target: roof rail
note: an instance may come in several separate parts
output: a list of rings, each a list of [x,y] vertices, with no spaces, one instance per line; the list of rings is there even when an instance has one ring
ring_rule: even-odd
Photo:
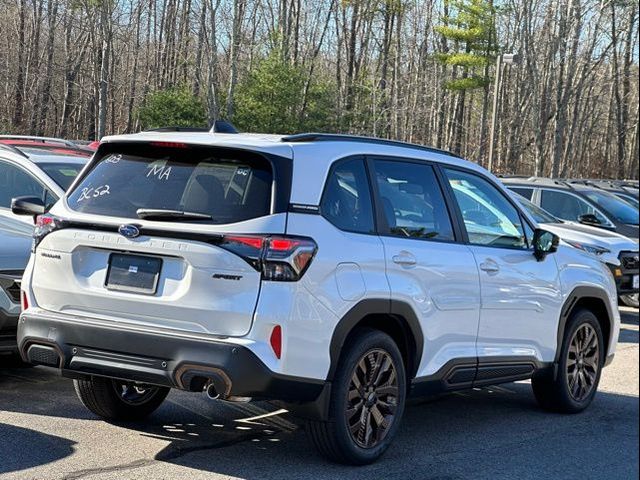
[[[207,132],[210,130],[206,128],[197,127],[193,127],[171,126],[165,126],[167,127],[162,127],[146,130],[144,132]]]
[[[0,143],[0,149],[6,150],[23,157],[28,159],[30,157],[25,153],[21,151],[21,150],[14,146],[9,144],[4,144]]]
[[[566,186],[571,189],[575,189],[571,183],[563,179],[557,179],[542,177],[533,176],[526,179],[528,182],[545,184],[558,185]]]
[[[81,149],[81,147],[75,143],[71,141],[57,138],[49,137],[33,136],[11,135],[0,135],[0,140],[22,140],[46,143],[44,142],[59,143],[73,149]]]
[[[280,141],[294,143],[303,142],[326,141],[347,141],[394,146],[409,148],[452,156],[462,158],[460,155],[441,149],[401,141],[384,139],[380,138],[343,134],[315,133],[301,133],[282,137]]]

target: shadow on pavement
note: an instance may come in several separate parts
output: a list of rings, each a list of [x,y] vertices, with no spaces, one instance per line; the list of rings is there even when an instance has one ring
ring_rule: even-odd
[[[0,474],[20,471],[26,469],[43,465],[62,459],[72,454],[74,442],[67,439],[46,434],[25,428],[0,423],[0,450],[1,454],[0,469]]]
[[[350,479],[406,478],[443,480],[513,478],[523,479],[552,478],[574,479],[607,478],[638,478],[638,397],[599,392],[591,408],[579,415],[550,414],[538,408],[527,381],[512,384],[453,394],[427,402],[414,402],[407,408],[399,435],[383,459],[374,465],[359,468],[345,467],[328,463],[320,457],[304,432],[303,423],[267,402],[241,404],[208,401],[203,395],[173,391],[159,410],[143,424],[116,424],[121,432],[148,440],[158,439],[157,449],[148,452],[146,459],[130,458],[127,445],[110,438],[115,448],[122,449],[123,478],[154,478],[146,470],[160,463],[250,480],[270,478],[287,479]],[[104,434],[103,423],[84,408],[77,399],[71,382],[45,369],[0,369],[0,411],[64,418],[84,419],[90,422],[98,440]],[[71,454],[73,441],[0,423],[0,439],[12,438],[8,446],[0,440],[0,473],[21,470],[61,459]],[[638,344],[637,313],[624,312],[621,342]],[[88,470],[82,470],[82,477],[105,472],[105,467],[92,461]]]

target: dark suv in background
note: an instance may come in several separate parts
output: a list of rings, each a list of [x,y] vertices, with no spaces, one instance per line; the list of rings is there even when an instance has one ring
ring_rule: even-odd
[[[638,187],[632,183],[627,181],[603,180],[581,179],[572,179],[567,181],[572,184],[577,184],[595,187],[612,193],[626,202],[637,208],[640,206]]]
[[[613,193],[589,184],[573,184],[563,180],[557,180],[537,178],[504,178],[503,182],[508,188],[533,202],[556,217],[566,221],[575,222],[602,228],[619,233],[637,242],[639,237],[639,226],[638,209],[621,199]]]

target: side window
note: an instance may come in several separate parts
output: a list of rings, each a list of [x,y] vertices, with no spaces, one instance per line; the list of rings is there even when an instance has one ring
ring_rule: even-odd
[[[453,240],[454,236],[451,222],[441,190],[432,167],[428,165],[408,162],[376,160],[374,164],[375,168],[375,176],[385,216],[391,234],[396,236],[437,240]]]
[[[43,199],[45,188],[34,178],[19,168],[8,163],[0,161],[0,208],[10,208],[12,198],[20,196],[35,196]]]
[[[531,201],[532,199],[534,190],[532,188],[518,187],[513,187],[509,186],[508,188],[512,191]]]
[[[542,189],[541,194],[541,199],[540,206],[551,213],[555,216],[564,220],[573,221],[578,221],[580,216],[586,214],[593,214],[599,219],[601,223],[605,225],[611,223],[604,216],[585,201],[573,195],[557,190]]]
[[[332,169],[327,182],[320,207],[321,213],[325,218],[339,229],[357,233],[375,233],[372,204],[369,185],[365,167],[362,159],[352,159],[341,163]]]
[[[527,239],[519,211],[510,203],[502,192],[488,181],[476,175],[452,169],[446,169],[446,174],[461,212],[470,243],[478,245],[513,248],[528,248]]]

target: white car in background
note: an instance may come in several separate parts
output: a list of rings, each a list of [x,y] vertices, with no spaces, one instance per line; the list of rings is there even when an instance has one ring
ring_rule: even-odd
[[[592,254],[608,266],[614,276],[620,299],[628,306],[638,308],[639,272],[639,251],[638,244],[629,238],[614,232],[574,222],[560,220],[515,192],[513,194],[517,200],[535,219],[544,229],[558,235],[562,242],[574,247]]]
[[[7,138],[0,136],[0,226],[9,219],[15,220],[20,223],[11,222],[11,228],[21,227],[21,231],[31,234],[33,230],[33,219],[27,217],[14,215],[11,211],[11,198],[22,196],[31,196],[41,198],[48,209],[61,197],[90,158],[91,152],[86,150],[69,146],[67,142],[57,143],[52,139],[34,140],[39,137],[13,137]]]

